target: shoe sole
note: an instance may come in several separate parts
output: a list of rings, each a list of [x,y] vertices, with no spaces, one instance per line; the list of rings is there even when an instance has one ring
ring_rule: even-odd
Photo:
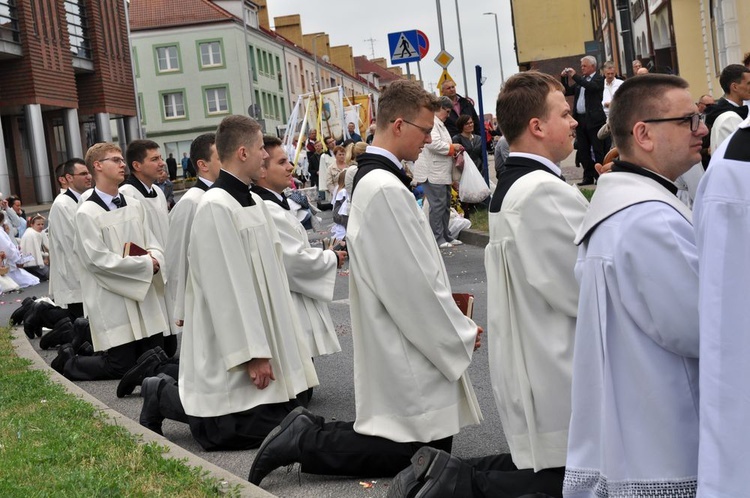
[[[301,406],[299,406],[293,410],[282,420],[281,424],[270,431],[262,443],[258,450],[251,466],[250,472],[248,476],[248,481],[257,486],[266,476],[262,477],[254,483],[253,476],[258,458],[264,451],[271,442],[272,442],[300,416],[305,415],[308,410]],[[295,413],[294,417],[290,416]]]

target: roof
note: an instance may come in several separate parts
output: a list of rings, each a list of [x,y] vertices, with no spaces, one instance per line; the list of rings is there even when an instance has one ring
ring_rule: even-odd
[[[358,74],[366,74],[375,73],[379,78],[380,85],[385,85],[394,81],[403,79],[403,78],[371,61],[364,56],[355,56],[354,59],[355,69]]]
[[[175,8],[175,0],[130,0],[129,16],[131,31],[211,23],[219,21],[233,21],[235,16],[208,0],[180,0],[179,7]]]

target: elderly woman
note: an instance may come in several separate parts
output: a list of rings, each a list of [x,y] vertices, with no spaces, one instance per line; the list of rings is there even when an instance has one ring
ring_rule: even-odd
[[[454,103],[446,96],[440,98],[440,108],[435,113],[433,128],[430,132],[431,136],[431,143],[426,144],[415,164],[414,173],[414,180],[423,187],[429,206],[429,217],[430,225],[439,247],[445,249],[462,243],[458,240],[451,237],[448,229],[450,214],[451,187],[457,173],[455,169],[455,156],[464,150],[462,145],[452,143],[452,139],[444,123],[451,111]]]
[[[335,199],[335,192],[338,187],[338,179],[340,172],[347,168],[345,147],[340,146],[336,146],[333,151],[335,162],[329,165],[326,174],[326,184],[328,191],[331,194],[332,204]]]

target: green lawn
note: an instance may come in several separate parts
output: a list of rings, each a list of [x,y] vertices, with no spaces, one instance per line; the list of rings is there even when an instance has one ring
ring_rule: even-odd
[[[70,394],[61,386],[51,381],[45,372],[29,369],[30,362],[17,356],[12,346],[11,329],[0,328],[0,463],[0,496],[5,497],[169,497],[200,497],[221,495],[218,480],[207,478],[205,471],[189,467],[179,460],[161,457],[167,449],[154,443],[142,444],[124,428],[108,424],[104,415],[91,405]]]

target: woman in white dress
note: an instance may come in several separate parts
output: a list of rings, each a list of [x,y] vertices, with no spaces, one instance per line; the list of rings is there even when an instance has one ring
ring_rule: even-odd
[[[20,262],[22,256],[13,238],[4,230],[0,230],[0,255],[4,253],[3,261],[3,266],[7,266],[10,270],[6,276],[10,278],[17,285],[15,289],[7,289],[10,290],[16,290],[18,287],[23,288],[39,284],[40,280],[36,277],[27,272],[21,268],[22,264]],[[4,285],[3,286],[3,291],[6,291]],[[2,223],[2,218],[0,218],[0,223]]]
[[[42,215],[37,214],[31,218],[29,229],[26,230],[20,240],[20,248],[23,255],[30,255],[35,259],[24,265],[25,270],[37,277],[42,281],[47,281],[49,277],[49,255],[48,251],[49,243],[49,239],[44,231],[45,219]]]

